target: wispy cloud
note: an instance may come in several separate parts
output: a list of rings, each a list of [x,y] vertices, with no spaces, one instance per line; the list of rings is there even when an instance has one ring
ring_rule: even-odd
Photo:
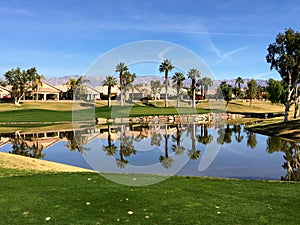
[[[245,46],[238,48],[232,50],[224,53],[222,53],[222,51],[215,46],[211,40],[211,51],[212,51],[216,54],[219,59],[218,61],[213,64],[219,64],[227,60],[230,60],[234,58],[232,56],[239,53],[240,52],[241,52],[248,48],[249,47]]]

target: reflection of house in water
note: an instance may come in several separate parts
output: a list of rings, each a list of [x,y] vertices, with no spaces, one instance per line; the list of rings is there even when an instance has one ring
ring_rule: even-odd
[[[8,143],[9,143],[9,141],[10,139],[6,137],[1,137],[0,135],[0,146],[2,146]]]

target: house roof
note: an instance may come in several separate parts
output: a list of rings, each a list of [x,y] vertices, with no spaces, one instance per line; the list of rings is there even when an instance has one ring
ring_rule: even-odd
[[[57,93],[62,92],[62,90],[58,88],[53,85],[52,85],[47,82],[43,82],[42,86],[40,86],[38,90],[35,92],[40,93]]]

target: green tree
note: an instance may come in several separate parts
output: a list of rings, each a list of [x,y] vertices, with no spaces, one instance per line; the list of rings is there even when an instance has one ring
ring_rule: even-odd
[[[157,99],[157,94],[159,94],[161,90],[162,86],[161,82],[159,81],[161,80],[155,80],[157,81],[151,80],[150,83],[150,87],[152,94],[154,97],[155,103]]]
[[[7,86],[7,83],[3,80],[0,79],[0,86],[4,87]]]
[[[117,85],[117,81],[115,77],[111,76],[107,76],[103,82],[103,85],[107,85],[108,87],[108,107],[111,107],[111,88]]]
[[[225,82],[221,82],[221,83],[217,92],[219,96],[218,97],[222,96],[223,98],[226,102],[226,107],[232,99],[232,86],[228,84]]]
[[[166,94],[165,99],[165,107],[168,107],[168,102],[167,98],[168,90],[168,72],[172,70],[172,69],[176,67],[174,67],[169,59],[164,60],[159,66],[159,70],[162,74],[163,71],[165,74],[165,96]]]
[[[275,80],[271,78],[267,81],[267,85],[266,90],[269,94],[269,98],[268,98],[272,103],[273,104],[284,104],[286,101],[287,94],[287,90],[285,82]]]
[[[257,93],[258,89],[258,86],[256,80],[252,79],[251,80],[247,82],[248,89],[247,90],[247,96],[249,97],[250,101],[250,107],[252,107],[252,100],[256,98]]]
[[[122,107],[124,104],[124,95],[123,91],[124,87],[124,80],[123,73],[129,70],[125,63],[123,62],[121,62],[116,65],[115,73],[116,72],[120,73],[119,74],[120,88],[120,103]]]
[[[19,104],[21,99],[23,98],[28,90],[32,89],[34,81],[40,76],[42,76],[37,73],[37,71],[35,67],[25,70],[21,70],[18,66],[16,69],[12,69],[8,71],[4,74],[4,76],[8,85],[11,85],[11,95],[15,100],[15,104]]]
[[[177,92],[177,107],[180,107],[180,101],[181,95],[180,91],[183,86],[183,82],[185,79],[185,78],[184,74],[180,72],[176,72],[173,76],[172,79],[173,83],[176,88]]]
[[[196,88],[196,82],[197,84],[196,79],[199,78],[200,78],[201,74],[199,70],[194,68],[193,68],[189,70],[187,74],[188,78],[192,80],[191,88],[192,94],[192,107],[195,108],[196,108],[195,92]]]
[[[285,104],[285,111],[284,122],[288,122],[288,115],[290,107],[294,100],[294,99],[299,96],[295,96],[297,86],[299,82],[300,55],[300,33],[295,31],[291,29],[286,30],[284,34],[280,33],[276,36],[276,39],[274,43],[270,44],[268,48],[267,47],[268,55],[266,56],[266,60],[270,65],[270,69],[276,69],[287,86],[287,96]]]

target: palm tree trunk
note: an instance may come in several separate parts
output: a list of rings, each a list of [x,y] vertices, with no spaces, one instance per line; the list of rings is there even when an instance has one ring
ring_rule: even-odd
[[[167,94],[168,90],[168,72],[166,69],[165,74],[165,107],[168,107],[168,99],[166,98],[168,98]]]
[[[195,108],[196,107],[195,100],[195,90],[193,87],[192,92],[193,96],[192,103],[192,108]]]
[[[108,89],[108,107],[111,107],[111,87],[109,84]]]
[[[177,90],[177,107],[180,107],[180,88],[178,85]]]

